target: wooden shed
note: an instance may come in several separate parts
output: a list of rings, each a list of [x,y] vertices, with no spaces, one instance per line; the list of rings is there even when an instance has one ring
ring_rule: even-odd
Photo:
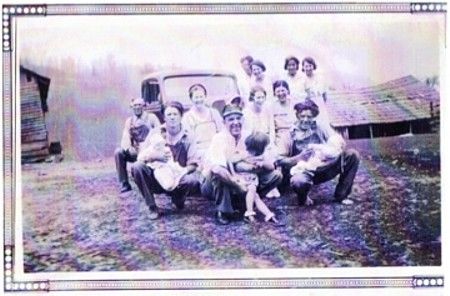
[[[375,86],[362,88],[349,91],[329,93],[327,104],[332,125],[339,130],[348,138],[367,138],[436,132],[436,125],[440,122],[439,115],[440,103],[439,92],[410,75]]]
[[[43,161],[49,154],[49,148],[48,133],[45,121],[45,113],[48,112],[47,97],[50,83],[50,79],[40,75],[20,65],[20,94],[21,102],[20,106],[21,122],[21,157],[23,163]]]

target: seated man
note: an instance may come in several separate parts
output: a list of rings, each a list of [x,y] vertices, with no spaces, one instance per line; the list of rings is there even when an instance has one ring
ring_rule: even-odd
[[[204,159],[206,180],[202,185],[202,195],[216,201],[217,213],[216,218],[218,223],[224,225],[230,223],[231,215],[238,209],[242,214],[245,210],[245,199],[247,188],[233,171],[255,173],[258,178],[258,183],[257,192],[260,196],[264,196],[281,182],[281,172],[277,170],[271,170],[261,167],[256,164],[250,164],[241,161],[248,155],[246,150],[245,141],[247,134],[242,131],[243,115],[241,108],[234,105],[226,105],[222,113],[225,128],[214,136]],[[236,167],[230,168],[230,165]]]
[[[145,104],[144,100],[141,98],[132,99],[130,106],[133,111],[133,115],[126,120],[122,136],[120,148],[115,149],[115,161],[119,182],[121,187],[119,192],[123,193],[132,190],[128,180],[128,176],[126,166],[128,162],[135,162],[140,149],[141,143],[145,141],[151,130],[159,127],[160,123],[157,117],[153,113],[144,112],[143,108]]]
[[[340,202],[344,201],[350,193],[359,163],[359,157],[357,152],[351,149],[345,150],[345,143],[341,136],[331,128],[329,124],[325,126],[315,123],[315,119],[320,112],[316,104],[308,100],[294,106],[298,120],[287,135],[283,139],[278,147],[280,156],[277,164],[283,168],[284,185],[287,186],[286,179],[298,197],[299,205],[311,205],[313,202],[308,196],[309,191],[313,184],[319,184],[333,179],[338,175],[340,175],[338,183],[335,190],[334,197],[335,201]]]
[[[200,183],[202,179],[200,172],[197,169],[197,154],[191,138],[181,124],[183,112],[183,107],[180,103],[172,101],[165,107],[164,114],[165,125],[158,131],[153,132],[142,145],[143,146],[137,158],[137,162],[133,164],[131,171],[133,177],[150,211],[149,219],[153,220],[159,218],[160,215],[155,201],[154,194],[162,193],[166,193],[171,196],[172,202],[178,209],[183,209],[186,196],[200,193]],[[158,144],[161,140],[165,141],[165,146],[170,149],[160,149]],[[160,176],[155,176],[155,170],[166,169],[166,172],[162,171]],[[168,178],[171,177],[177,178],[173,180],[164,180],[160,184],[161,178]],[[182,170],[173,170],[175,162],[177,167],[185,168]],[[164,169],[163,163],[168,164]],[[155,134],[160,131],[162,134]],[[179,176],[178,171],[183,175]]]

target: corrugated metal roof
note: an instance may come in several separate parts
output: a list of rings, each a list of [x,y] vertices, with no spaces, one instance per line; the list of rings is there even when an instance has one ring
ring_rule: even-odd
[[[337,91],[328,93],[328,98],[327,103],[332,125],[337,127],[358,125],[374,123],[389,123],[422,119],[431,117],[431,112],[430,103],[434,106],[439,106],[439,93],[434,89],[410,75],[378,85],[349,91]]]

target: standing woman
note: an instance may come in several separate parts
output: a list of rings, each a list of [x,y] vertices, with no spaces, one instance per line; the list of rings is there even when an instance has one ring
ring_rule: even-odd
[[[184,128],[188,130],[193,138],[199,156],[204,155],[204,153],[208,148],[213,136],[223,128],[223,122],[222,118],[217,110],[206,105],[207,92],[205,87],[201,84],[194,84],[189,89],[189,96],[193,104],[192,108],[184,115],[182,123]]]
[[[289,134],[289,130],[296,121],[296,118],[294,110],[294,106],[296,102],[290,95],[289,86],[287,82],[283,80],[277,80],[273,85],[273,90],[276,101],[272,103],[271,110],[273,112],[273,116],[275,133],[275,145],[279,145],[280,140],[285,136],[283,135]]]
[[[317,65],[314,59],[310,57],[305,57],[302,61],[302,70],[305,74],[304,79],[304,90],[306,94],[306,98],[314,102],[318,106],[320,111],[319,116],[315,121],[322,122],[329,122],[329,118],[326,105],[327,97],[326,88],[322,79],[316,72],[317,68]]]
[[[249,103],[243,111],[245,122],[245,126],[249,131],[254,132],[258,131],[264,133],[269,136],[270,141],[273,145],[275,138],[275,129],[273,115],[270,108],[266,102],[267,92],[263,87],[259,86],[255,86],[251,89],[249,99]]]
[[[297,99],[304,99],[304,80],[301,73],[298,72],[299,68],[300,62],[298,58],[294,56],[288,56],[285,60],[284,68],[286,71],[284,79],[289,84],[290,88],[290,94]]]
[[[252,73],[250,81],[250,88],[252,88],[256,86],[259,86],[266,90],[270,90],[272,87],[272,83],[271,78],[267,77],[266,70],[264,63],[258,60],[253,60],[251,64],[251,69]],[[269,100],[272,101],[272,99]]]
[[[267,148],[267,153],[271,154],[275,153],[274,144],[275,146],[275,126],[274,117],[270,107],[266,102],[267,92],[260,86],[254,86],[250,92],[249,103],[243,111],[243,115],[245,122],[245,128],[251,133],[257,132],[261,132],[267,135],[269,140],[269,145]],[[270,198],[275,197],[280,197],[279,191],[275,188],[268,192],[266,196]]]
[[[252,73],[251,68],[251,64],[253,61],[253,57],[249,55],[245,56],[240,59],[240,64],[243,71],[239,73],[243,73],[239,75],[238,76],[238,84],[240,92],[243,98],[248,98],[250,93],[250,84]]]

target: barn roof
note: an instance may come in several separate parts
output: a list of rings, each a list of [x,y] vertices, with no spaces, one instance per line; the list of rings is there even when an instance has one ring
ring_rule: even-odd
[[[39,74],[22,66],[20,66],[20,70],[21,74],[22,72],[26,74],[27,75],[33,76],[35,77],[38,84],[38,85],[41,101],[43,111],[46,112],[48,111],[47,99],[50,82],[50,79]]]
[[[348,91],[337,91],[329,93],[327,103],[331,119],[332,125],[336,127],[358,125],[376,123],[389,123],[422,119],[431,117],[431,110],[430,105],[439,106],[439,93],[434,89],[428,86],[414,77],[410,75],[381,84],[370,87],[366,87]]]

